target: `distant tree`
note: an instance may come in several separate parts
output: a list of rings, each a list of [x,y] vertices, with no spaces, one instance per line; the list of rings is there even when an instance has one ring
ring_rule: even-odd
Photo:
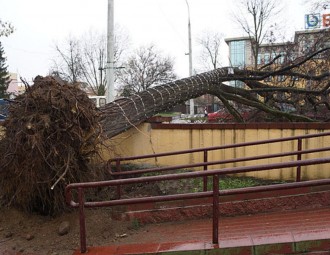
[[[161,53],[155,48],[152,44],[151,46],[145,46],[141,47],[135,51],[131,57],[124,63],[125,68],[122,71],[118,78],[120,85],[121,95],[126,96],[130,95],[136,92],[140,92],[145,90],[153,86],[169,82],[175,80],[176,76],[173,68],[174,64],[173,60],[169,57],[163,57]]]
[[[8,22],[2,21],[0,18],[0,37],[7,37],[12,33],[14,32],[14,28],[12,24]]]
[[[237,12],[235,12],[234,17],[236,21],[251,40],[254,65],[255,69],[257,68],[257,62],[260,45],[264,42],[265,38],[270,34],[268,32],[272,31],[272,37],[274,37],[274,30],[272,29],[278,21],[277,17],[282,9],[282,5],[280,0],[242,0],[237,3]]]
[[[208,30],[203,32],[197,40],[197,42],[201,47],[200,62],[202,63],[204,71],[208,71],[210,70],[219,68],[221,66],[220,55],[220,48],[223,41],[223,34],[213,31]],[[216,100],[214,95],[205,95],[196,99],[196,102],[200,105],[206,106],[211,105],[211,108],[207,108],[212,111],[215,111],[215,108],[214,108]]]
[[[55,48],[57,56],[53,63],[50,73],[61,77],[61,78],[70,82],[80,82],[86,86],[93,94],[101,96],[105,94],[106,84],[107,55],[106,40],[105,34],[98,34],[100,33],[90,31],[79,38],[69,37],[65,44],[61,46],[57,44]],[[123,54],[128,47],[129,38],[127,34],[124,30],[117,26],[115,32],[115,37],[114,58],[117,66]]]
[[[82,42],[82,49],[81,47],[83,61],[82,66],[82,78],[95,95],[101,96],[105,94],[106,86],[106,79],[105,70],[107,58],[106,43],[106,36],[103,34],[98,34],[94,32],[90,32],[87,36],[84,36],[84,40]]]
[[[67,81],[72,82],[77,82],[81,79],[83,75],[82,66],[83,61],[82,60],[82,55],[80,43],[76,38],[70,37],[67,40],[65,49],[56,44],[55,48],[59,56],[59,60],[55,60],[52,69],[51,73],[58,76]]]
[[[223,40],[223,35],[217,32],[209,31],[204,31],[202,35],[198,38],[197,39],[197,43],[201,46],[201,50],[200,59],[205,68],[205,69],[210,70],[220,67],[220,47]]]
[[[7,70],[6,59],[4,55],[5,54],[2,46],[0,41],[0,98],[4,98],[8,97],[8,93],[6,92],[9,85],[10,79],[10,78],[9,74]]]

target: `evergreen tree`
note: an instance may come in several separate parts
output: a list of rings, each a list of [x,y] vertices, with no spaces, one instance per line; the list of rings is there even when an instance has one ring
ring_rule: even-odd
[[[6,59],[4,55],[4,51],[0,41],[0,98],[7,98],[8,96],[7,89],[9,85],[10,79],[9,72],[8,74],[6,63]]]

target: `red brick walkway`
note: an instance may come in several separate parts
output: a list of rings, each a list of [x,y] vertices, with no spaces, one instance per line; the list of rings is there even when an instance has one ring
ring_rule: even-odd
[[[211,243],[212,237],[212,219],[196,220],[173,223],[150,224],[140,228],[136,233],[123,239],[121,243],[107,247],[88,247],[88,254],[107,255],[111,254],[115,255],[134,254],[156,254],[170,252],[173,254],[239,254],[249,255],[256,254],[260,255],[267,254],[301,254],[305,252],[309,252],[324,251],[321,253],[317,252],[312,254],[330,254],[330,208],[324,208],[322,209],[310,209],[295,211],[263,214],[255,215],[220,218],[219,235],[219,246],[216,246]],[[87,246],[89,241],[87,235]],[[80,254],[78,250],[75,254]],[[205,251],[200,253],[201,249]]]

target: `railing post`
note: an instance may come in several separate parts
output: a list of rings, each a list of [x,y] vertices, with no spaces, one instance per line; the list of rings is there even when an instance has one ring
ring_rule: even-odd
[[[298,149],[297,160],[298,161],[300,161],[302,157],[301,153],[298,152],[301,152],[302,148],[302,139],[300,138],[298,138],[297,151]],[[297,166],[296,175],[296,182],[300,182],[301,180],[301,166]]]
[[[207,191],[208,187],[207,188],[208,184],[208,176],[204,176],[203,179],[203,191]],[[204,150],[204,163],[207,163],[208,161],[208,151],[206,150]],[[203,170],[206,171],[208,170],[208,165],[204,165],[204,166]]]
[[[87,251],[86,244],[86,227],[85,222],[84,203],[84,197],[83,190],[82,188],[78,188],[78,192],[79,208],[79,212],[80,230],[80,249],[81,253],[85,253]]]
[[[213,244],[217,244],[219,243],[218,238],[219,220],[219,176],[217,175],[213,175],[213,229],[212,240]]]
[[[112,171],[111,162],[109,159],[106,164],[106,170],[110,175],[111,176],[112,175]]]
[[[120,160],[118,157],[116,160],[116,170],[120,173],[121,171],[121,167]],[[120,199],[121,197],[121,185],[118,185],[117,188],[117,198]]]

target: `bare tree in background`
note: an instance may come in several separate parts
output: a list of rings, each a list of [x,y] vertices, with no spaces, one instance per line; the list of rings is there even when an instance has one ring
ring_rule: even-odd
[[[200,60],[207,70],[210,70],[215,69],[221,66],[220,55],[220,47],[223,40],[223,34],[217,33],[219,32],[209,31],[204,31],[202,35],[197,39],[197,42],[201,47],[202,48],[200,56]]]
[[[140,92],[145,90],[153,86],[158,85],[172,81],[176,78],[173,68],[174,64],[173,60],[169,57],[164,57],[152,44],[151,46],[143,46],[136,50],[133,54],[124,64],[125,68],[122,71],[118,78],[120,85],[121,96],[127,96],[132,94],[136,92]]]
[[[213,31],[207,30],[209,31],[204,31],[201,35],[197,40],[197,42],[201,47],[200,61],[204,67],[204,71],[207,70],[213,70],[219,68],[221,65],[220,57],[221,58],[220,52],[220,48],[223,41],[223,34]],[[205,106],[207,110],[212,112],[216,110],[214,106],[215,102],[215,95],[205,95],[197,99],[195,99],[201,103],[199,104]]]
[[[82,77],[83,73],[82,68],[83,64],[81,46],[79,40],[73,37],[69,37],[66,42],[66,47],[61,47],[58,45],[54,46],[59,56],[58,59],[60,60],[55,60],[52,69],[52,74],[56,75],[67,81],[77,83]]]
[[[106,84],[107,55],[107,51],[106,44],[107,42],[105,34],[98,34],[94,32],[90,32],[84,36],[83,45],[82,49],[84,62],[83,63],[83,81],[87,83],[89,87],[95,95],[99,95],[100,96],[105,94]],[[121,65],[121,59],[125,51],[128,47],[129,37],[126,32],[121,29],[120,27],[116,26],[116,31],[114,40],[115,44],[114,51],[114,58],[116,67]],[[119,71],[115,68],[115,82]]]
[[[102,34],[98,34],[94,32],[89,32],[84,38],[82,42],[82,47],[81,49],[83,57],[82,70],[82,80],[88,84],[88,87],[92,90],[93,94],[101,96],[105,94],[106,83],[105,68],[107,59],[106,58],[107,54],[106,49],[106,36]]]
[[[234,15],[236,21],[251,40],[253,55],[254,67],[257,68],[257,62],[259,50],[260,45],[263,43],[267,35],[267,32],[270,31],[273,24],[282,8],[281,0],[241,0],[238,4],[236,9],[237,11]]]
[[[76,82],[78,81],[84,84],[86,89],[92,93],[101,96],[105,94],[106,82],[107,55],[106,40],[106,35],[91,31],[90,31],[81,37],[81,39],[70,37],[67,41],[65,46],[56,45],[56,52],[58,53],[58,57],[54,62],[51,73],[59,76],[63,79],[72,82]],[[128,46],[129,38],[126,32],[117,26],[115,34],[115,38],[114,57],[116,65],[120,65],[120,60]]]

